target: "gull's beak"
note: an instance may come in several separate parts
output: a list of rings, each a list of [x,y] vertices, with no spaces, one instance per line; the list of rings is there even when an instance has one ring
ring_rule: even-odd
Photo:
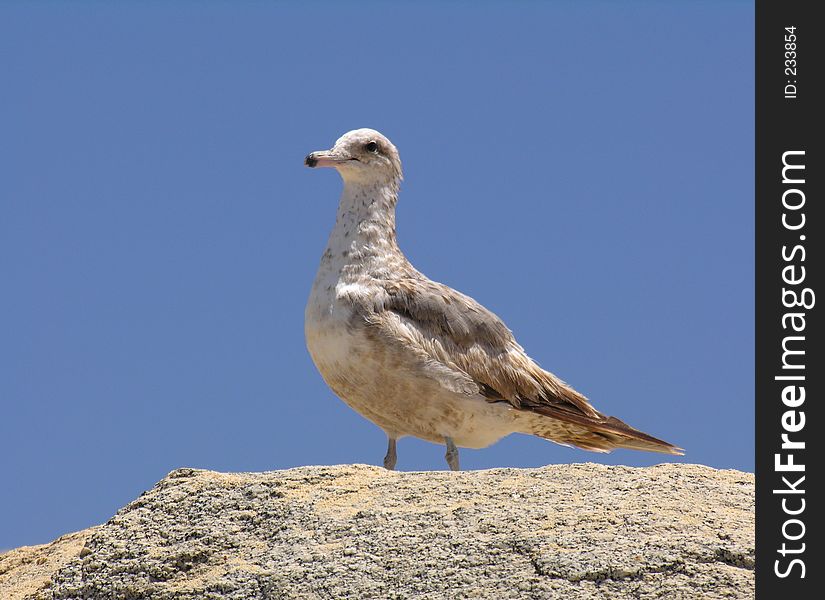
[[[350,157],[344,156],[337,154],[332,151],[315,151],[306,156],[305,161],[305,165],[312,168],[319,167],[335,167],[340,164],[351,160]]]

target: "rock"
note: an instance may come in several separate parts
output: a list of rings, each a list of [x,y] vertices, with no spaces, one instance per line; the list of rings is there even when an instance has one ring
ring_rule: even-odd
[[[93,528],[65,535],[47,544],[22,547],[0,554],[0,598],[7,600],[16,600],[28,597],[37,597],[37,592],[47,588],[53,574],[81,553],[88,538],[97,528]]]
[[[577,464],[528,469],[451,472],[391,472],[368,466],[307,467],[266,473],[225,474],[191,469],[177,469],[102,525],[38,547],[23,548],[0,555],[0,598],[96,599],[407,598],[557,598],[574,599],[625,598],[752,598],[754,593],[754,475],[687,464],[667,464],[646,468]]]

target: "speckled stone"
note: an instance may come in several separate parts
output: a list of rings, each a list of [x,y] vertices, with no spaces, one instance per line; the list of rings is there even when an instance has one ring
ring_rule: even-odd
[[[368,466],[307,467],[267,473],[226,474],[190,469],[177,469],[102,525],[43,546],[17,549],[0,556],[0,594],[2,598],[96,599],[409,598],[562,598],[566,600],[612,598],[753,598],[754,591],[754,475],[687,464],[668,464],[647,468],[576,464],[539,468],[457,472],[391,472]]]

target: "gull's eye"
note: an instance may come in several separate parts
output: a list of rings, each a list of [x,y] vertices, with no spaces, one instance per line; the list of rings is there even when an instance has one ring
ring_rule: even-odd
[[[375,141],[371,141],[366,144],[365,144],[364,148],[369,152],[376,153],[378,152],[378,145]]]

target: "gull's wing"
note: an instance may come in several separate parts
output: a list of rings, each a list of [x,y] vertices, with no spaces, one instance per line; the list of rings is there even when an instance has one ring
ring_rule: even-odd
[[[411,277],[377,282],[383,292],[375,297],[375,302],[362,316],[374,334],[379,335],[386,341],[404,346],[428,364],[429,373],[449,389],[482,395],[492,402],[506,401],[515,408],[536,413],[619,438],[628,443],[611,443],[608,448],[621,446],[673,453],[679,449],[630,427],[618,419],[604,415],[595,409],[586,398],[553,374],[540,368],[525,352],[502,321],[493,313],[471,298],[444,285],[425,279]]]
[[[433,360],[468,377],[476,386],[475,391],[494,401],[506,401],[520,409],[551,407],[592,418],[601,416],[584,397],[552,374],[542,369],[528,357],[501,319],[473,299],[446,286],[427,280],[410,278],[380,282],[384,293],[378,296],[374,312],[365,318],[386,336],[416,347]]]

